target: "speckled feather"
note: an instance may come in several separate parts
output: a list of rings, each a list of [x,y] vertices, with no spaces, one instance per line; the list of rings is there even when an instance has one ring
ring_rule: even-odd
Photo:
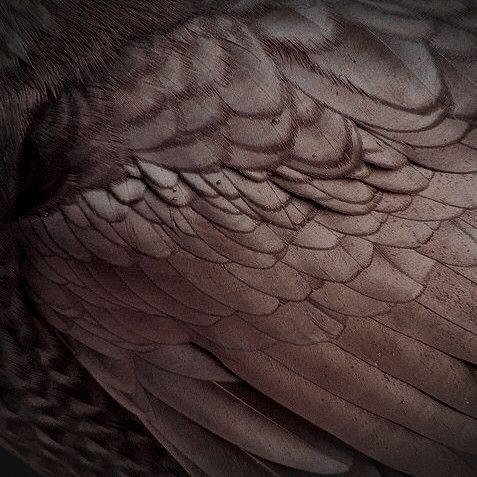
[[[42,475],[52,476],[56,475],[93,477],[103,475],[147,477],[152,476],[186,476],[182,469],[144,428],[140,421],[115,402],[98,384],[77,360],[71,359],[71,352],[52,327],[35,315],[19,283],[21,277],[15,263],[19,249],[3,232],[0,236],[0,252],[2,271],[2,292],[0,296],[0,425],[1,431],[0,444],[27,462]]]
[[[50,186],[42,204],[34,204],[11,224],[23,254],[22,277],[41,317],[61,333],[77,359],[112,397],[134,414],[191,475],[379,475],[381,465],[415,476],[470,476],[476,473],[476,309],[475,184],[476,154],[475,63],[477,52],[475,29],[467,20],[476,6],[457,1],[452,7],[424,2],[282,2],[233,1],[225,12],[216,1],[167,33],[151,29],[147,38],[133,40],[104,71],[79,83],[72,80],[36,114],[28,135],[31,147],[43,163],[62,173],[61,186]],[[36,177],[20,197],[23,205],[42,179]]]

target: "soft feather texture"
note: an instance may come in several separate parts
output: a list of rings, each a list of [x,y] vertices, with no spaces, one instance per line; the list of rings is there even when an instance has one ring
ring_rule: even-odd
[[[0,444],[27,462],[42,475],[61,475],[66,477],[110,475],[125,477],[129,476],[146,477],[154,476],[169,477],[186,475],[179,465],[168,455],[151,434],[146,431],[140,421],[114,401],[98,384],[77,360],[71,358],[70,350],[51,326],[33,312],[21,285],[22,278],[15,263],[19,251],[15,243],[3,231],[0,235],[0,260],[2,275],[0,294],[0,426],[1,430]]]
[[[361,456],[414,476],[470,476],[475,474],[476,427],[475,192],[476,140],[475,131],[475,25],[466,20],[476,8],[464,2],[449,6],[419,2],[294,2],[238,1],[222,11],[217,3],[169,32],[151,30],[149,37],[129,43],[118,61],[110,64],[104,73],[81,83],[71,83],[37,115],[28,137],[39,161],[65,174],[61,186],[50,187],[45,200],[14,222],[15,234],[26,256],[23,267],[28,289],[42,316],[65,335],[77,358],[115,399],[136,415],[191,475],[302,475],[317,474],[378,475],[379,467]],[[23,194],[35,194],[38,177]]]

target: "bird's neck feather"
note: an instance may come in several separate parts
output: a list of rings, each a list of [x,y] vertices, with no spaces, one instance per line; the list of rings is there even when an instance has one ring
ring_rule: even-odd
[[[0,3],[0,16],[4,22],[0,29],[0,90],[24,88],[27,84],[39,90],[53,90],[66,79],[75,78],[81,79],[100,68],[119,53],[124,43],[133,38],[140,38],[152,33],[160,34],[182,22],[196,9],[194,0],[45,0],[5,0]]]
[[[199,10],[198,1],[192,0],[0,0],[0,107],[0,179],[0,225],[7,209],[15,198],[16,157],[34,111],[52,95],[56,95],[67,81],[80,81],[100,75],[107,69],[109,63],[120,58],[124,45],[135,39],[139,40],[153,34],[160,35],[182,23]],[[6,184],[6,178],[12,179]]]

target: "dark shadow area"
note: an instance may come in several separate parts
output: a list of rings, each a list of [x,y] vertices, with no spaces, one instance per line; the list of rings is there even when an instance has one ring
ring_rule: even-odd
[[[0,463],[1,475],[4,477],[40,477],[40,475],[34,471],[28,466],[2,448],[0,448]]]

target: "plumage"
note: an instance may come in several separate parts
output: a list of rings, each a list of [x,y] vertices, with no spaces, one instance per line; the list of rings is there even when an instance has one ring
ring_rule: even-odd
[[[366,476],[469,477],[477,473],[477,381],[475,172],[477,157],[475,72],[477,53],[474,2],[270,0],[155,2],[150,0],[63,2],[0,2],[0,15],[6,19],[0,28],[0,187],[0,370],[10,392],[22,397],[12,406],[0,385],[0,424],[8,429],[1,441],[46,475],[152,475],[309,477],[321,475]],[[32,451],[19,441],[28,429]],[[52,430],[69,422],[72,432]],[[29,361],[32,375],[26,375],[24,361]],[[43,392],[41,381],[56,391]]]

